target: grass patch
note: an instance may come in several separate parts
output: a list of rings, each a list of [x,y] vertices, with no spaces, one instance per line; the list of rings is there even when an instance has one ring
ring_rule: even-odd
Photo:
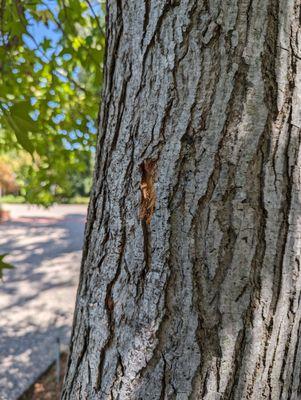
[[[65,202],[62,204],[82,204],[87,205],[89,202],[89,197],[76,196],[74,197],[73,197],[69,199]]]
[[[0,197],[0,204],[26,204],[26,200],[23,196],[19,196],[8,195]],[[87,205],[89,202],[89,197],[76,196],[69,199],[65,199],[64,201],[58,202],[55,204],[75,204],[82,205],[80,204]]]
[[[7,195],[5,196],[0,197],[0,204],[5,204],[3,203],[10,204],[25,204],[25,200],[24,197],[20,196]]]

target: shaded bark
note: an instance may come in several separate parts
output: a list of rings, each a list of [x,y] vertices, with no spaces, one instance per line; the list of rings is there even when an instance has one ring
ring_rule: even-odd
[[[108,3],[108,36],[104,92],[93,189],[89,208],[80,281],[75,314],[70,358],[62,399],[159,399],[195,400],[236,399],[301,399],[300,298],[301,294],[300,251],[300,187],[301,67],[300,4],[299,0],[143,0],[113,0]]]

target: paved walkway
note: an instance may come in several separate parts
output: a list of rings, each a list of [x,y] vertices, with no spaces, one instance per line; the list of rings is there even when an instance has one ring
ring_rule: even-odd
[[[4,272],[4,281],[0,285],[0,400],[16,400],[23,392],[49,365],[54,360],[57,349],[56,341],[58,337],[64,345],[68,344],[76,291],[81,254],[84,225],[86,214],[86,206],[55,206],[48,210],[22,205],[11,205],[4,208],[11,211],[11,220],[0,225],[0,254],[8,252],[7,261],[14,264],[16,269]]]

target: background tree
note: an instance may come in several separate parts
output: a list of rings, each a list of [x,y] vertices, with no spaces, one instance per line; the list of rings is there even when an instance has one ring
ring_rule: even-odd
[[[2,0],[0,6],[0,152],[14,154],[24,149],[32,155],[32,162],[24,164],[22,171],[18,170],[19,178],[23,180],[22,192],[28,202],[49,205],[54,201],[69,197],[74,189],[70,183],[70,175],[76,176],[79,181],[85,173],[85,180],[90,174],[90,162],[86,161],[92,158],[94,153],[96,126],[102,80],[102,71],[99,67],[102,63],[104,49],[103,12],[101,3],[88,0],[37,0],[24,2],[17,0]]]
[[[300,372],[300,307],[301,285],[300,262],[300,81],[300,2],[296,0],[162,1],[155,0],[122,2],[113,0],[108,2],[107,51],[104,92],[93,189],[88,216],[80,281],[75,314],[70,357],[62,398],[66,399],[257,399],[297,399],[301,397]]]
[[[17,191],[18,187],[15,176],[12,169],[10,167],[4,160],[0,158],[0,196],[5,193],[12,193]]]

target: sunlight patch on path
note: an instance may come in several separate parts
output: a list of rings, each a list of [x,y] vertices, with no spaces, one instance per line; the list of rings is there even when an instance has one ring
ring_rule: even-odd
[[[64,345],[68,344],[78,278],[86,210],[86,206],[55,206],[48,210],[23,205],[7,206],[11,213],[11,220],[0,225],[0,253],[8,252],[7,261],[15,265],[16,269],[5,272],[4,282],[0,284],[0,357],[1,361],[0,384],[0,400],[15,400],[49,365],[54,359],[56,352],[56,341],[58,337]]]

